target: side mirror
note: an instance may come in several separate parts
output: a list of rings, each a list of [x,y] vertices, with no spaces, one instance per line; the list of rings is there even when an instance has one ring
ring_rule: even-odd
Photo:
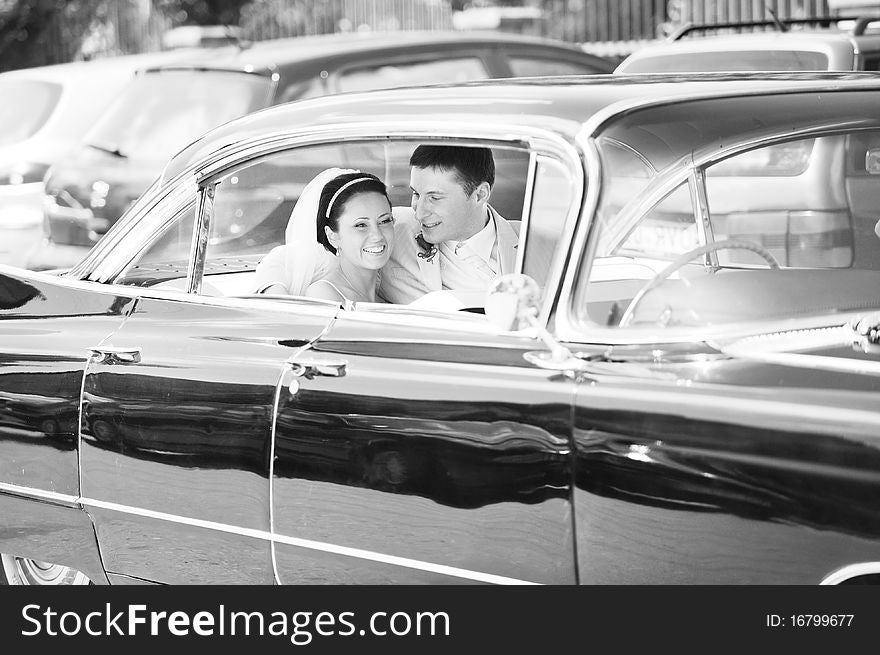
[[[866,170],[869,175],[880,175],[880,148],[871,148],[867,150],[865,158],[865,166]]]
[[[541,295],[538,285],[531,277],[521,274],[507,274],[496,279],[489,288],[485,303],[485,314],[490,323],[502,330],[518,330],[529,328],[536,330],[538,336],[551,351],[525,353],[524,357],[535,365],[545,368],[569,372],[578,369],[582,362],[552,336],[538,321]]]
[[[540,290],[537,284],[531,277],[521,274],[507,274],[496,279],[489,288],[485,303],[485,314],[490,323],[502,330],[513,331],[535,326],[537,322],[536,318],[539,312]]]

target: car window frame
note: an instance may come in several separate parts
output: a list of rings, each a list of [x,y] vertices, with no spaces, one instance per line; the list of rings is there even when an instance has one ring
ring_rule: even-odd
[[[731,141],[727,147],[719,151],[713,144],[694,151],[685,159],[661,173],[623,208],[617,218],[621,225],[608,240],[619,245],[643,217],[683,183],[689,186],[700,242],[713,239],[711,228],[707,231],[705,222],[710,220],[705,171],[718,163],[748,151],[797,140],[849,134],[860,129],[868,130],[880,128],[880,119],[857,127],[838,120],[804,127],[786,132],[777,130],[771,134],[751,135]],[[562,283],[561,294],[567,300],[567,304],[560,302],[553,327],[562,340],[571,343],[602,343],[612,345],[642,345],[648,343],[681,343],[694,341],[693,328],[664,330],[662,338],[653,330],[602,326],[586,319],[586,312],[575,309],[585,302],[588,284],[581,284],[581,277],[592,268],[601,238],[586,234],[594,232],[592,220],[581,222],[574,241],[582,245],[578,261],[572,262]],[[582,131],[583,145],[587,153],[588,170],[598,171],[599,178],[602,170],[597,139],[601,135],[598,129],[589,133]],[[585,211],[594,217],[598,209],[599,197],[591,196],[585,204]],[[707,339],[713,333],[729,333],[732,329],[725,324],[713,330],[703,330]],[[717,254],[711,253],[703,257],[704,266],[718,266]],[[601,184],[598,180],[587,187],[595,189]],[[610,251],[605,244],[602,251]]]
[[[571,171],[575,187],[560,239],[562,245],[557,252],[545,286],[553,292],[546,294],[538,319],[545,326],[556,298],[570,245],[583,202],[585,179],[581,158],[572,141],[554,131],[539,127],[507,124],[477,125],[461,121],[422,121],[369,121],[288,129],[236,142],[207,155],[161,186],[155,183],[111,229],[100,243],[70,274],[75,277],[105,283],[116,278],[147,245],[134,249],[125,247],[126,230],[138,229],[138,234],[151,228],[158,231],[173,218],[168,216],[152,218],[148,213],[180,184],[195,190],[192,197],[201,198],[209,187],[230,170],[271,154],[299,147],[342,144],[354,141],[405,140],[448,143],[452,141],[488,143],[517,147],[552,158]],[[209,200],[197,200],[202,204],[194,231],[193,256],[201,257],[203,266],[209,228],[204,223]],[[185,288],[195,296],[198,288],[194,280],[199,266],[191,258]],[[231,299],[211,296],[212,301],[223,302]],[[204,239],[204,244],[196,243],[195,239]],[[524,212],[528,204],[527,198],[524,202]]]

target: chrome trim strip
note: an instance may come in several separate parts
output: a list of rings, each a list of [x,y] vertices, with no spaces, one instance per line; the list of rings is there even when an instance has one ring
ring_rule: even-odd
[[[537,583],[412,559],[305,539],[276,535],[260,530],[185,517],[88,498],[79,498],[83,505],[139,516],[265,540],[275,540],[281,543],[311,550],[342,555],[421,571],[431,572],[458,578],[493,584],[518,585],[532,585]]]
[[[794,367],[869,375],[880,375],[880,362],[853,358],[849,359],[820,355],[805,354],[797,351],[816,348],[845,347],[852,346],[854,342],[852,328],[845,326],[810,330],[796,330],[746,337],[730,343],[717,346],[720,351],[729,356],[741,359]]]
[[[0,482],[0,492],[18,496],[30,497],[36,500],[65,503],[73,507],[78,506],[78,498],[69,494],[65,494],[29,487],[7,483]]]
[[[588,236],[594,225],[600,200],[602,168],[598,147],[594,139],[588,137],[582,132],[575,137],[575,144],[583,155],[583,165],[586,176],[586,194],[580,216],[581,221],[575,221],[570,234],[566,234],[570,246],[564,257],[565,267],[557,281],[559,291],[556,309],[555,329],[556,335],[561,341],[577,342],[583,334],[573,319],[571,307],[575,299],[573,291],[576,287],[578,272],[581,268],[581,262],[584,257],[592,257],[592,253],[586,253],[586,246],[590,243]],[[596,240],[591,241],[595,246]]]
[[[880,574],[880,562],[860,562],[862,563],[851,564],[838,569],[821,580],[819,585],[838,585],[852,578],[864,575]]]
[[[274,520],[274,471],[277,418],[279,414],[280,395],[283,388],[287,367],[283,366],[276,385],[275,395],[273,405],[273,418],[271,426],[270,435],[269,481],[268,499],[269,505],[269,523],[270,531],[273,535],[275,531]],[[280,585],[281,583],[278,573],[275,544],[275,540],[271,540],[270,545],[270,554],[273,576],[276,585]]]
[[[279,541],[286,544],[309,549],[316,550],[408,568],[484,583],[502,585],[536,585],[541,584],[523,580],[479,572],[406,558],[382,554],[364,550],[340,546],[291,537],[279,537]]]
[[[188,294],[200,294],[205,264],[205,258],[213,214],[215,191],[217,183],[213,183],[200,188],[194,230],[194,235],[191,245],[187,269],[186,290]]]
[[[537,154],[533,150],[530,154],[526,182],[523,207],[521,217],[518,245],[515,264],[515,273],[522,273],[523,269],[525,250],[522,246],[525,244],[524,239],[528,232],[531,215],[535,182],[535,177],[537,169]]]

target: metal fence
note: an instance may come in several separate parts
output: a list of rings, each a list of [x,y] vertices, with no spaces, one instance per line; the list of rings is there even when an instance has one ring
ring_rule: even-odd
[[[527,29],[520,26],[520,30],[581,44],[599,53],[622,56],[651,40],[664,37],[688,22],[710,23],[769,19],[771,10],[781,18],[813,17],[830,15],[829,0],[522,0],[526,6],[541,11],[541,22]],[[436,29],[452,29],[456,21],[450,0],[254,0],[242,8],[238,27],[245,38],[256,41],[283,37],[344,31]],[[73,44],[63,36],[71,33],[71,22],[79,19],[74,15],[56,16],[57,38],[48,39],[47,47],[55,49],[48,58],[56,62],[162,49],[162,33],[174,26],[172,19],[158,10],[153,0],[95,0],[102,8],[80,31],[83,37]]]

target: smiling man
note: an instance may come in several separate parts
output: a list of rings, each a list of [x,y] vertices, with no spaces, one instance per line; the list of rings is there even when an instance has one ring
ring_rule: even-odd
[[[495,168],[491,149],[470,147],[419,145],[410,156],[410,184],[412,192],[412,216],[405,216],[396,211],[395,244],[390,261],[382,270],[379,295],[391,303],[409,303],[429,292],[442,290],[484,292],[496,276],[514,271],[517,233],[488,203],[495,178]]]

